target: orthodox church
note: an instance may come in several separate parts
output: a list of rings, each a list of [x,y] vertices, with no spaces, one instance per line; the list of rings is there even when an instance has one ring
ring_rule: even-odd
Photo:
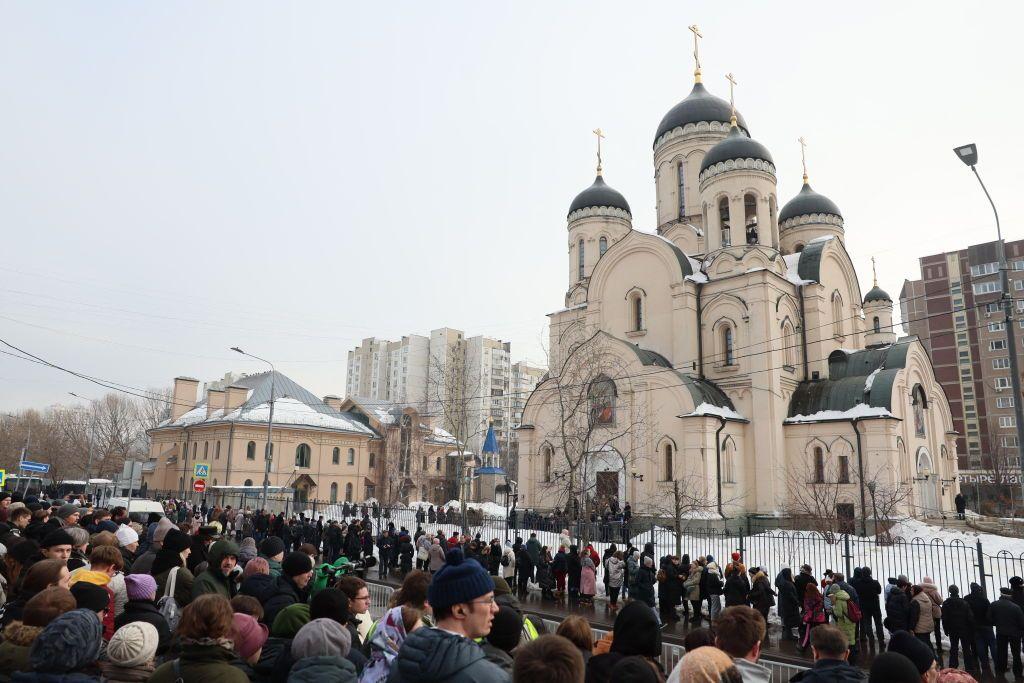
[[[885,515],[931,516],[952,508],[957,489],[955,443],[950,410],[925,349],[916,337],[898,337],[893,326],[893,299],[876,285],[863,296],[845,241],[845,221],[837,204],[810,187],[805,164],[802,190],[779,207],[777,171],[771,152],[755,139],[740,112],[704,87],[698,62],[693,90],[663,117],[652,140],[658,225],[652,232],[634,229],[629,202],[601,174],[599,129],[597,178],[570,202],[567,217],[568,280],[564,308],[550,314],[550,372],[528,398],[519,430],[519,506],[546,509],[571,505],[600,511],[613,498],[641,513],[671,508],[673,482],[686,482],[689,496],[700,501],[708,516],[826,514],[859,526],[883,505]]]

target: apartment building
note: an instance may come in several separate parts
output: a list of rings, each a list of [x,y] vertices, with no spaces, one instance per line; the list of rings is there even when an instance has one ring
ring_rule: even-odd
[[[955,430],[962,492],[971,502],[1006,509],[1020,496],[1020,454],[1017,439],[1005,324],[1000,300],[1002,291],[998,262],[998,242],[970,245],[966,249],[919,258],[921,279],[905,282],[900,297],[904,329],[919,337],[929,352],[936,375],[948,397]],[[1011,292],[1018,317],[1017,341],[1019,354],[1024,353],[1024,323],[1020,318],[1024,310],[1024,241],[1006,242],[1006,254]]]

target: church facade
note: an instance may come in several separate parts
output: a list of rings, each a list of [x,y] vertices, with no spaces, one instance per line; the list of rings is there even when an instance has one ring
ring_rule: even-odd
[[[876,286],[863,296],[845,241],[845,224],[838,205],[812,189],[805,174],[801,192],[781,205],[772,153],[752,137],[746,122],[733,106],[705,89],[698,69],[692,92],[664,116],[652,142],[658,224],[653,232],[635,230],[628,201],[604,181],[599,160],[597,179],[571,202],[567,217],[568,285],[563,309],[550,314],[550,372],[528,398],[519,432],[519,507],[601,510],[613,497],[640,512],[669,512],[703,518],[749,514],[814,516],[831,515],[851,521],[899,515],[931,516],[952,508],[956,485],[955,437],[948,403],[920,341],[894,333],[892,298]]]

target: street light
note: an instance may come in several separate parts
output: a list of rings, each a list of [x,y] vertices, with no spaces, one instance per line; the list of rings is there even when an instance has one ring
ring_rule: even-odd
[[[268,364],[271,369],[271,377],[270,392],[267,440],[267,444],[265,450],[265,464],[261,503],[260,507],[261,511],[266,510],[268,497],[269,477],[272,461],[272,434],[275,396],[275,379],[276,371],[272,363],[265,359],[246,352],[238,347],[231,347],[230,350]]]
[[[992,207],[997,229],[997,246],[1002,292],[1001,296],[1005,318],[1005,327],[1011,375],[1011,384],[1014,395],[1014,407],[1017,438],[1018,464],[1022,472],[1021,482],[1022,492],[1024,492],[1024,458],[1021,451],[1024,446],[1024,405],[1022,405],[1022,394],[1016,342],[1015,338],[1014,309],[1009,286],[1008,271],[1005,254],[1005,246],[1001,233],[1001,228],[997,209],[977,170],[978,154],[976,144],[970,144],[954,148],[958,158],[969,167],[976,177]]]

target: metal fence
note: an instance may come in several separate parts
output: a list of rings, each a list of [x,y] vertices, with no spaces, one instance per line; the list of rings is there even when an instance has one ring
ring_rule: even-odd
[[[987,554],[981,540],[963,542],[881,535],[864,537],[853,535],[766,529],[756,520],[745,518],[719,528],[711,528],[699,521],[679,534],[679,552],[693,557],[711,555],[722,565],[737,551],[747,566],[762,566],[773,576],[783,566],[791,567],[795,574],[802,564],[810,564],[818,577],[828,569],[844,572],[848,580],[856,567],[871,567],[873,577],[884,584],[888,577],[907,576],[911,582],[920,582],[927,576],[942,590],[954,583],[965,593],[972,582],[981,585],[991,597],[1014,576],[1024,576],[1024,544],[1017,555],[1004,550]],[[465,520],[468,532],[487,542],[494,538],[510,540],[535,534],[541,544],[554,551],[559,547],[561,531],[567,530],[574,543],[586,538],[600,551],[613,543],[623,548],[628,541],[638,547],[653,544],[658,557],[676,553],[677,535],[663,519],[635,518],[628,523],[575,522],[538,516],[525,520],[519,514],[514,524],[506,516],[486,516],[472,509]],[[463,531],[463,518],[457,511],[451,511],[444,522],[419,521],[417,511],[401,505],[367,509],[376,528],[390,523],[413,531],[418,527],[448,536]],[[343,518],[343,504],[312,500],[296,501],[290,497],[270,496],[269,507],[290,516],[301,512],[315,519],[321,515],[326,520]],[[243,494],[236,500],[209,498],[208,505],[258,506],[259,497]]]

